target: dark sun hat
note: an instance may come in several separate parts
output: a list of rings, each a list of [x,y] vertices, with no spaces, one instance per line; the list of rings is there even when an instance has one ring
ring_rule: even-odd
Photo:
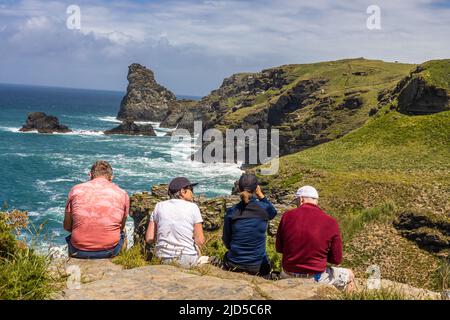
[[[170,193],[174,193],[179,191],[184,188],[189,187],[193,187],[199,184],[197,183],[191,183],[187,178],[183,177],[176,177],[169,183],[168,190]]]

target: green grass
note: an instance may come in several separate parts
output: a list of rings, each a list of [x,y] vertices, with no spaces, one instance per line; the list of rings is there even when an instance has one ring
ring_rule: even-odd
[[[31,250],[20,250],[8,258],[0,260],[0,300],[37,300],[48,299],[53,292],[55,283],[53,278],[48,274],[48,268],[50,260],[49,257],[39,256]]]
[[[355,234],[362,230],[364,226],[372,222],[387,223],[392,221],[395,215],[395,205],[391,203],[387,203],[373,208],[356,209],[352,209],[337,217],[340,227],[343,239],[345,243],[350,241]]]
[[[149,262],[145,260],[145,258],[140,247],[140,246],[135,245],[129,249],[122,252],[117,256],[112,259],[112,262],[119,265],[123,266],[126,269],[130,269],[144,266],[149,264]]]
[[[391,169],[407,170],[411,169],[448,170],[450,166],[449,158],[450,154],[449,148],[450,134],[450,112],[444,112],[431,115],[412,117],[395,112],[391,112],[372,120],[366,125],[340,139],[282,158],[283,164],[287,167],[294,163],[298,166],[304,164],[318,169],[351,171],[372,169],[376,170]]]
[[[383,289],[372,290],[364,289],[364,290],[348,293],[350,292],[341,292],[331,297],[332,299],[341,300],[410,300],[406,295],[399,291],[391,288],[381,288]]]
[[[450,88],[450,59],[443,60],[435,60],[429,61],[423,64],[422,67],[425,68],[425,71],[421,72],[422,76],[426,79],[429,84],[449,90]]]
[[[48,269],[50,262],[50,257],[46,256],[38,255],[33,248],[29,248],[23,243],[17,240],[15,236],[20,235],[20,231],[27,226],[26,213],[15,210],[11,212],[0,212],[0,300],[38,300],[50,298],[56,287],[57,279],[50,275]]]

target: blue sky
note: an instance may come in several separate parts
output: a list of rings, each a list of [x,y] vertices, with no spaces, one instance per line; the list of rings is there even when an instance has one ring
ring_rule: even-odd
[[[154,70],[158,81],[178,94],[205,95],[222,84],[223,78],[237,72],[254,72],[269,67],[292,63],[304,63],[355,57],[360,57],[416,63],[439,58],[450,58],[450,0],[389,0],[349,0],[345,1],[325,0],[304,1],[298,0],[223,1],[219,0],[111,1],[102,0],[40,1],[36,0],[8,1],[0,0],[0,83],[17,83],[100,89],[125,90],[127,67],[131,62],[139,62]],[[66,26],[66,9],[73,3],[81,8],[81,30],[69,30]],[[377,4],[381,10],[381,30],[370,30],[366,28],[367,6]]]

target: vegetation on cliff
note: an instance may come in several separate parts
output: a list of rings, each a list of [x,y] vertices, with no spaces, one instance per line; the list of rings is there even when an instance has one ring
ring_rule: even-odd
[[[31,248],[17,238],[22,230],[27,227],[28,221],[26,213],[14,210],[10,212],[0,212],[0,300],[26,300],[45,299],[49,298],[53,291],[55,282],[48,270],[50,259],[45,256],[39,255]]]

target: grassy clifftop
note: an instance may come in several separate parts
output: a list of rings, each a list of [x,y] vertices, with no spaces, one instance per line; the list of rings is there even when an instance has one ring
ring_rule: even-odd
[[[450,246],[450,202],[450,110],[427,115],[411,115],[398,112],[398,98],[403,88],[391,94],[388,101],[378,105],[379,112],[362,126],[339,139],[280,158],[280,171],[276,176],[261,177],[269,190],[288,199],[299,186],[309,184],[317,187],[321,196],[321,206],[339,220],[346,242],[347,264],[362,274],[370,264],[380,265],[383,274],[391,279],[412,283],[421,286],[432,286],[440,281],[448,285],[448,264],[441,265],[437,257],[448,257]],[[414,75],[426,79],[442,89],[448,90],[449,61],[432,61],[423,65]],[[410,241],[401,237],[402,231],[394,229],[393,223],[405,214],[409,216],[419,215],[418,221],[438,219],[439,223],[429,224],[440,227],[434,229],[419,223],[409,223],[408,228],[417,228]],[[442,249],[432,252],[421,250],[416,244],[440,244]],[[447,274],[442,281],[443,272]]]

